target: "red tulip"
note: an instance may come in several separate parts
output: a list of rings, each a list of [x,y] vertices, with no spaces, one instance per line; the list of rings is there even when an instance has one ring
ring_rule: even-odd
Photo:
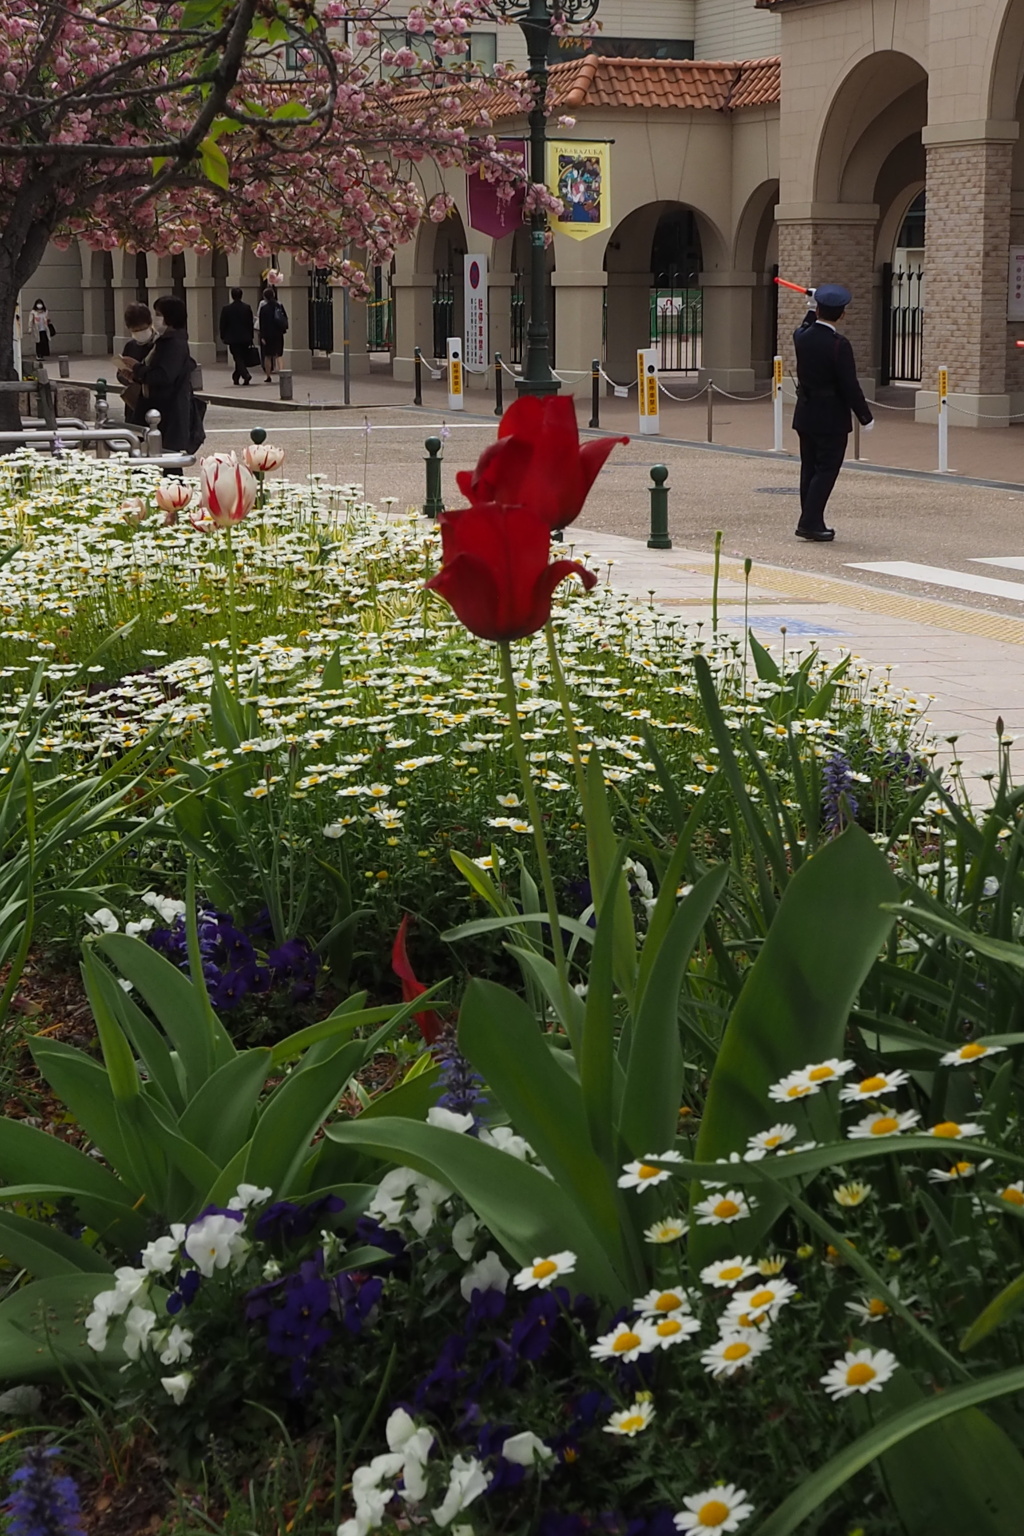
[[[429,989],[416,978],[407,953],[406,940],[409,918],[406,914],[402,920],[394,941],[392,953],[392,969],[401,982],[403,1002],[410,1003]],[[439,1014],[432,1010],[425,1010],[412,1015],[426,1044],[432,1045],[444,1029],[443,1022]]]
[[[523,396],[517,399],[503,415],[497,441],[484,450],[474,471],[462,471],[456,477],[460,490],[472,504],[495,503],[504,506],[527,506],[541,515],[551,530],[563,527],[577,517],[593,483],[616,443],[628,443],[629,437],[596,439],[580,446],[574,402],[571,396]]]
[[[587,590],[595,585],[598,577],[575,560],[550,563],[550,529],[545,517],[528,506],[486,504],[442,514],[439,519],[442,537],[442,569],[425,585],[445,598],[466,628],[483,639],[506,642],[535,633],[550,619],[553,591],[568,575],[578,574]]]

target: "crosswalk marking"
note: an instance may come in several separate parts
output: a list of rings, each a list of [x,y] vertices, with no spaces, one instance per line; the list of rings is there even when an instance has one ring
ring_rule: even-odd
[[[906,561],[888,561],[890,562],[849,563],[849,568],[862,570],[899,577],[932,585],[963,590],[976,593],[1002,597],[1024,602],[1024,583],[999,579],[969,572],[963,572]],[[1012,568],[1024,569],[1024,562]]]
[[[1010,569],[1024,571],[1024,556],[1006,556],[1004,557],[971,557],[971,563],[984,564]]]

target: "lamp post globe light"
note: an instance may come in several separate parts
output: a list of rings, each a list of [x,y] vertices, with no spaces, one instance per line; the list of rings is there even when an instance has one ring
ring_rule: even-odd
[[[529,116],[530,140],[529,178],[534,185],[546,183],[546,102],[550,43],[555,23],[584,24],[595,18],[600,0],[491,0],[495,12],[507,20],[518,22],[525,37],[529,63],[528,74],[532,89],[532,106]],[[520,394],[548,395],[557,392],[561,384],[550,368],[549,288],[546,252],[548,221],[546,212],[534,209],[530,217],[530,316],[527,331],[527,354],[521,378],[516,383]]]

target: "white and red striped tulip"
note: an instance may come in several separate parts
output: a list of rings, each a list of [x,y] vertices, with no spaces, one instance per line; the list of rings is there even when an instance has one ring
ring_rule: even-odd
[[[284,462],[286,452],[283,448],[267,443],[246,445],[241,456],[245,464],[253,473],[264,474],[277,468]]]
[[[200,462],[201,502],[208,515],[203,525],[227,528],[243,519],[252,508],[257,498],[258,485],[250,470],[233,453],[205,456]]]
[[[154,492],[154,499],[158,508],[166,513],[177,513],[189,504],[193,494],[191,488],[181,480],[168,480],[159,483]]]

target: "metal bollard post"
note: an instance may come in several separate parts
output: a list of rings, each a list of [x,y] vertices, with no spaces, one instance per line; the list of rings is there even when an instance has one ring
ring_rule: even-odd
[[[160,431],[160,412],[154,408],[146,412],[145,419],[147,426],[145,437],[145,452],[147,457],[160,457],[163,451],[162,435]]]
[[[773,453],[784,453],[783,440],[784,419],[783,414],[783,359],[780,355],[776,355],[773,360],[772,397],[773,405]]]
[[[423,405],[422,392],[422,354],[419,346],[414,346],[414,405],[419,406]]]
[[[494,414],[499,417],[503,415],[503,387],[502,360],[500,352],[494,352],[495,381],[495,397],[496,401]]]
[[[713,414],[714,408],[713,404],[715,387],[713,383],[709,381],[707,388],[707,428],[706,439],[709,444],[713,442]]]
[[[250,438],[253,444],[257,446],[261,445],[266,440],[267,434],[266,430],[261,427],[256,427],[250,430]]]
[[[938,440],[938,473],[945,474],[949,472],[948,465],[948,368],[944,365],[940,365],[938,371],[937,408]]]
[[[58,358],[59,376],[65,379],[70,377],[69,358],[68,354],[60,354]]]
[[[860,447],[861,425],[858,418],[854,416],[853,427],[853,458],[855,462],[860,461]]]
[[[650,535],[646,546],[651,549],[669,550],[673,547],[668,532],[668,488],[666,484],[669,472],[667,466],[660,464],[651,467],[650,474],[653,483],[650,489]]]
[[[427,451],[426,466],[426,494],[423,510],[424,517],[435,518],[444,511],[442,495],[441,466],[441,455],[442,443],[440,437],[432,436],[426,439],[424,445]]]
[[[281,400],[293,400],[293,377],[291,369],[287,370],[279,370],[278,374],[279,384],[279,396]]]
[[[600,359],[594,359],[592,363],[592,371],[591,375],[592,381],[592,412],[589,424],[590,428],[595,429],[600,428]]]
[[[95,425],[99,428],[106,428],[109,424],[109,402],[105,392],[101,395],[97,393],[95,408]],[[98,459],[105,459],[110,457],[111,451],[109,442],[102,440],[97,440],[94,449],[94,456]]]

